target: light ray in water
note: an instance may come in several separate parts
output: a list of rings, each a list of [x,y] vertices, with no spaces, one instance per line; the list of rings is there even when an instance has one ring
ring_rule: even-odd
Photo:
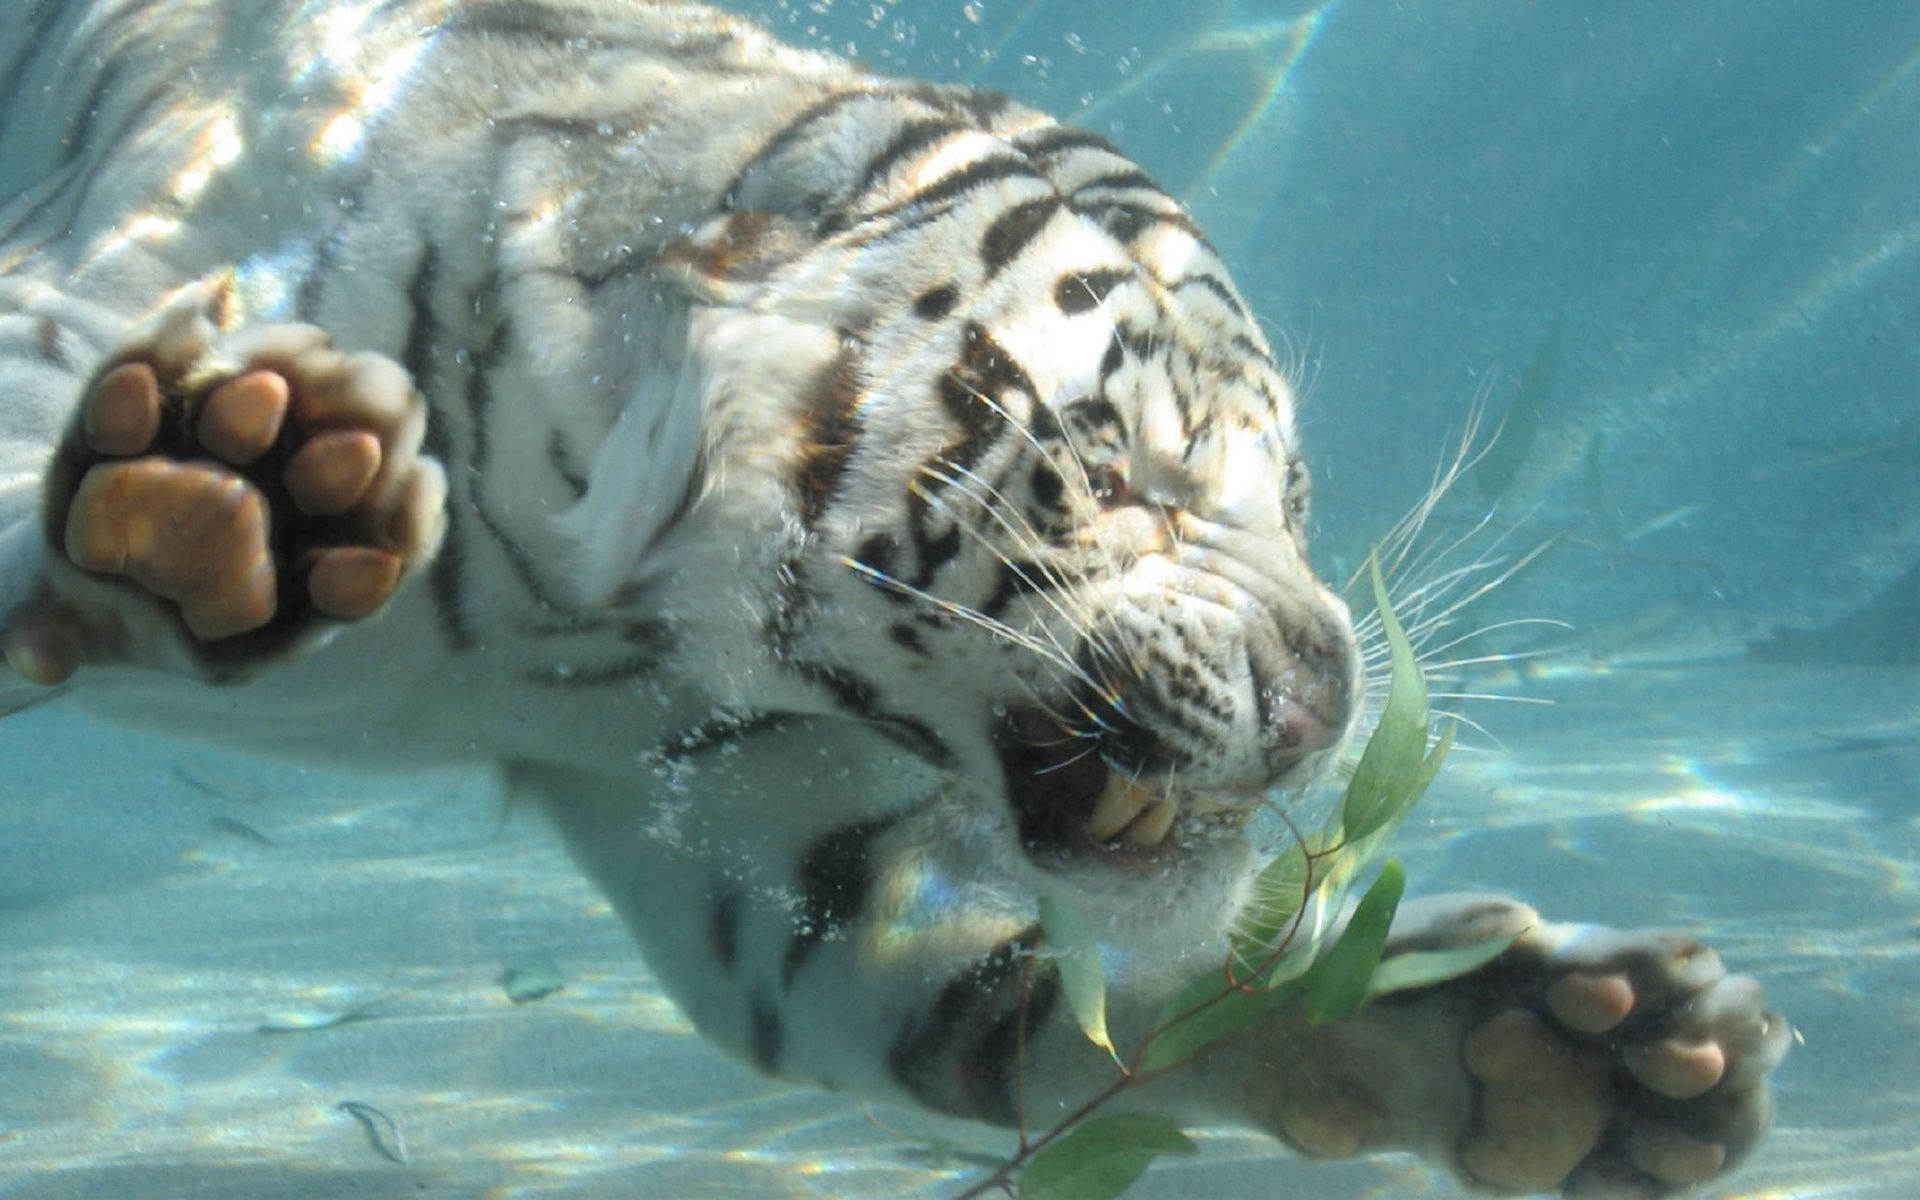
[[[1283,94],[1290,75],[1320,33],[1327,15],[1335,8],[1339,0],[1329,0],[1297,19],[1214,28],[1201,24],[1189,39],[1168,49],[1143,68],[1130,75],[1125,82],[1069,115],[1074,124],[1090,124],[1118,105],[1132,99],[1182,61],[1190,57],[1218,54],[1264,54],[1277,47],[1284,47],[1257,99],[1229,138],[1209,161],[1208,173],[1230,159],[1249,131],[1257,127],[1278,97]]]
[[[1238,156],[1249,139],[1269,121],[1276,106],[1286,94],[1297,70],[1324,29],[1325,22],[1339,0],[1327,0],[1304,15],[1293,20],[1222,31],[1209,40],[1209,51],[1229,50],[1267,55],[1277,48],[1280,52],[1268,67],[1261,90],[1227,138],[1222,141],[1188,190],[1188,197],[1205,191],[1219,174]]]
[[[1796,189],[1809,178],[1818,176],[1833,152],[1860,131],[1873,116],[1887,114],[1886,103],[1904,89],[1909,89],[1920,82],[1920,48],[1916,48],[1911,54],[1863,93],[1858,101],[1822,135],[1805,144],[1776,179],[1769,193],[1779,195]]]

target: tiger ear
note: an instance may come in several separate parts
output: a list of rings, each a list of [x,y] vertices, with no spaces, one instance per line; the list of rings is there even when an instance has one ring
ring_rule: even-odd
[[[671,243],[655,258],[654,276],[686,290],[696,301],[717,305],[746,306],[775,272],[795,258],[804,243],[805,232],[790,218],[771,212],[747,211],[719,216]]]

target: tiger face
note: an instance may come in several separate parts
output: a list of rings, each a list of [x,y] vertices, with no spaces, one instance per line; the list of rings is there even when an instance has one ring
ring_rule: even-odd
[[[686,270],[729,270],[744,290],[718,296],[754,314],[757,332],[728,339],[769,360],[763,374],[805,378],[783,436],[790,543],[763,632],[774,672],[807,681],[841,711],[874,724],[998,809],[1028,860],[1057,873],[1158,870],[1237,842],[1246,814],[1271,791],[1306,784],[1341,750],[1357,717],[1360,663],[1348,611],[1306,562],[1308,479],[1295,436],[1292,390],[1216,255],[1181,207],[1101,139],[1008,109],[923,140],[912,186],[863,183],[829,204],[816,185],[808,219],[731,216],[681,256]]]

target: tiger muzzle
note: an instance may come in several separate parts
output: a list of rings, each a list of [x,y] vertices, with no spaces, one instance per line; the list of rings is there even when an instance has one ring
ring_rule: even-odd
[[[1077,655],[1080,682],[1056,703],[1009,712],[997,737],[1007,789],[1024,841],[1037,854],[1138,854],[1156,851],[1175,831],[1239,830],[1249,813],[1274,791],[1300,787],[1319,775],[1353,725],[1360,695],[1359,656],[1344,610],[1315,589],[1281,604],[1263,603],[1243,595],[1223,605],[1217,587],[1205,598],[1168,591],[1115,612],[1084,639]]]

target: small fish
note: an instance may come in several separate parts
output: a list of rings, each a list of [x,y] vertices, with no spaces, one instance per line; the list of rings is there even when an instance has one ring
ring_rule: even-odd
[[[194,790],[223,801],[250,804],[265,800],[270,794],[266,786],[249,777],[198,764],[180,764],[175,766],[172,773],[175,778]]]
[[[1587,444],[1584,459],[1584,487],[1587,505],[1596,535],[1603,546],[1611,550],[1619,547],[1624,541],[1620,528],[1618,510],[1606,488],[1604,474],[1605,431],[1596,431]]]
[[[314,1032],[351,1023],[376,1019],[377,1014],[372,1003],[354,1008],[330,1011],[313,1009],[286,1010],[269,1014],[255,1027],[257,1033],[272,1034]]]
[[[1472,470],[1485,499],[1498,499],[1521,473],[1540,430],[1543,415],[1549,406],[1557,376],[1562,343],[1562,327],[1556,322],[1537,345],[1532,358],[1519,377],[1492,440]]]
[[[560,969],[551,959],[539,958],[508,966],[502,979],[502,984],[509,999],[516,1004],[531,1003],[564,989],[565,979]]]
[[[900,1147],[895,1152],[900,1158],[937,1170],[950,1170],[958,1167],[997,1168],[1005,1161],[1002,1157],[965,1148],[951,1141],[931,1137],[922,1143]]]
[[[1662,513],[1636,526],[1621,537],[1621,544],[1629,545],[1687,519],[1704,510],[1705,506],[1697,503],[1680,506]]]
[[[1845,754],[1903,749],[1920,741],[1920,722],[1894,722],[1856,731],[1829,731],[1816,728],[1810,731],[1822,744],[1821,749],[1833,754]]]
[[[212,827],[221,832],[233,835],[265,847],[273,847],[278,844],[269,836],[245,822],[225,814],[216,814],[209,820]]]
[[[338,1110],[352,1117],[361,1124],[373,1149],[391,1162],[401,1165],[408,1165],[409,1159],[404,1136],[396,1121],[386,1113],[370,1104],[354,1100],[346,1100],[337,1105]]]

